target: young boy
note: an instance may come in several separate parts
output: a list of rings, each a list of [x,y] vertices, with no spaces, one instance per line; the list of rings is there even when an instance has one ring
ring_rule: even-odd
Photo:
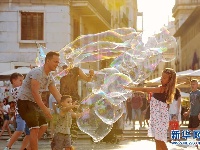
[[[60,105],[60,111],[57,117],[57,122],[60,122],[56,124],[55,132],[51,146],[52,150],[63,150],[61,149],[65,148],[65,150],[73,150],[72,144],[71,143],[70,130],[72,122],[72,117],[76,118],[81,116],[81,114],[80,113],[76,113],[72,111],[72,108],[77,108],[78,106],[79,105],[72,104],[72,100],[71,96],[67,95],[63,95],[61,98]]]
[[[21,117],[18,112],[17,104],[15,110],[15,114],[17,126],[16,130],[7,144],[7,146],[3,149],[6,150],[11,149],[11,147],[18,138],[24,131],[25,127],[25,122]],[[12,88],[10,92],[12,97],[13,97],[13,99],[16,103],[18,100],[18,95],[20,91],[21,86],[24,78],[22,74],[18,73],[13,73],[10,77],[10,81],[12,85]],[[26,132],[27,136],[25,138],[23,144],[22,142],[23,149],[25,148],[28,143],[29,142],[28,137],[29,132]]]

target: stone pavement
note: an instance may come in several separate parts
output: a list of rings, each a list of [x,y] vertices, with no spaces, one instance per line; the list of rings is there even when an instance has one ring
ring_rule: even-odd
[[[149,140],[133,141],[128,140],[122,141],[117,144],[103,143],[105,142],[97,143],[92,143],[91,141],[87,140],[79,140],[74,144],[75,150],[134,150],[155,150],[155,144],[154,142]],[[171,150],[196,150],[196,148],[194,147],[189,147],[177,146],[170,144],[172,143],[167,143],[168,149]],[[48,140],[41,140],[39,143],[39,150],[51,150],[50,145],[50,141]],[[21,143],[21,141],[18,141],[13,145],[12,150],[19,150]],[[4,150],[3,149],[6,144],[6,141],[4,140],[0,140],[0,150]]]
[[[134,140],[130,138],[125,139],[124,141],[120,141],[118,144],[114,144],[102,142],[96,143],[91,142],[88,138],[84,139],[84,137],[81,141],[81,139],[76,141],[74,144],[75,150],[133,150],[131,149],[138,150],[155,150],[155,144],[153,140],[147,140],[143,139],[139,140],[139,138]],[[196,150],[196,148],[194,147],[187,147],[182,145],[180,146],[172,145],[171,143],[167,143],[168,149],[171,150],[187,150],[191,149]],[[51,150],[50,145],[50,140],[48,139],[43,140],[39,141],[39,150]],[[21,145],[21,141],[18,141],[13,145],[12,150],[19,150],[19,149]],[[0,150],[4,150],[3,149],[6,145],[6,140],[0,140]],[[130,125],[126,124],[125,127],[126,130],[131,130],[132,126],[133,125]],[[139,124],[137,122],[136,126],[136,130],[140,129],[139,128]],[[182,126],[182,128],[187,128],[186,126]]]

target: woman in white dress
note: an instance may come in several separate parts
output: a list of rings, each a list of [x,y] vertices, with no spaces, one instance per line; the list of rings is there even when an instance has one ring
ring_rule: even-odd
[[[177,87],[176,90],[176,91],[173,102],[170,104],[169,109],[169,120],[171,120],[172,116],[175,115],[177,116],[179,122],[180,120],[181,122],[181,96],[180,91]]]

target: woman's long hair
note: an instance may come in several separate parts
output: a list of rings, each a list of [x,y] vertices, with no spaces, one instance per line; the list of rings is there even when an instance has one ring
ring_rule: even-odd
[[[171,68],[166,68],[163,72],[169,75],[170,80],[166,86],[166,90],[165,91],[167,95],[166,98],[166,102],[167,104],[171,104],[174,98],[175,92],[175,87],[177,79],[176,78],[176,72]]]

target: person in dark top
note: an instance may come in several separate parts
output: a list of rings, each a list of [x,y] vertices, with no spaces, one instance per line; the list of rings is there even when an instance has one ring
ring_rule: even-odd
[[[94,70],[89,70],[89,75],[86,75],[79,67],[75,67],[71,68],[72,67],[67,67],[65,68],[66,72],[66,75],[61,78],[60,81],[60,91],[61,95],[70,95],[72,97],[73,103],[75,103],[79,104],[80,102],[80,96],[78,94],[78,80],[81,79],[88,82],[92,81],[94,74]],[[73,119],[72,121],[71,132],[72,140],[74,140],[78,137],[77,136],[78,127],[76,123],[76,119]]]
[[[190,130],[194,130],[198,128],[200,122],[198,118],[198,115],[200,115],[200,90],[198,90],[198,80],[194,79],[192,80],[191,81],[191,85],[190,100],[190,107],[188,111],[184,113],[184,116],[188,116],[189,114],[189,123],[188,127]]]
[[[137,118],[138,118],[140,126],[141,129],[142,125],[142,120],[141,116],[142,118],[141,113],[142,115],[141,110],[141,108],[143,104],[142,98],[140,97],[140,93],[138,92],[132,93],[133,95],[131,101],[133,102],[131,103],[132,109],[132,114],[133,128],[131,129],[135,130],[135,122]]]
[[[133,90],[134,91],[151,92],[154,94],[153,95],[150,102],[150,123],[148,133],[148,135],[152,137],[152,136],[155,137],[156,149],[157,150],[167,150],[167,147],[165,142],[167,142],[167,135],[169,123],[169,119],[168,104],[172,103],[172,102],[174,98],[176,81],[176,73],[173,69],[169,68],[167,68],[163,70],[161,80],[161,84],[163,84],[159,87],[134,87],[124,86],[125,89]]]

